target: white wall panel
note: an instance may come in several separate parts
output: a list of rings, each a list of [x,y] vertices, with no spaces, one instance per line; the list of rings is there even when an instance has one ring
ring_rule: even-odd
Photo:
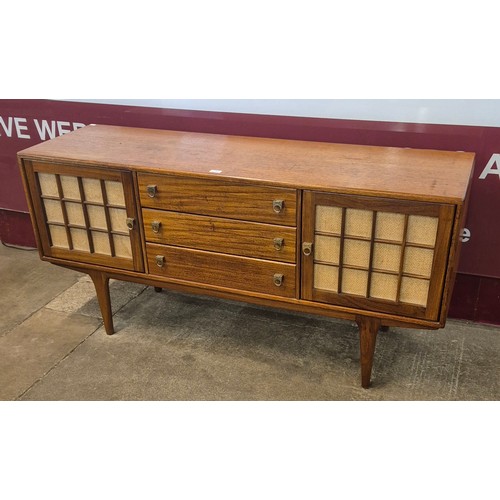
[[[401,100],[375,99],[338,100],[334,99],[225,99],[94,99],[92,100],[74,100],[81,102],[87,102],[178,109],[276,115],[310,117],[399,122],[442,124],[487,126],[500,127],[500,100],[474,99],[457,100],[429,99],[405,99]]]

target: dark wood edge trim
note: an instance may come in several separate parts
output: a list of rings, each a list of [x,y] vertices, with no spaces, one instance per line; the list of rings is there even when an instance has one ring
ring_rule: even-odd
[[[26,170],[28,183],[34,208],[33,216],[35,217],[37,230],[40,231],[41,254],[49,256],[51,255],[51,239],[49,230],[46,221],[45,210],[39,195],[40,193],[40,188],[37,177],[31,166]]]
[[[85,227],[89,244],[90,253],[94,253],[94,244],[92,232],[90,229],[90,222],[87,207],[85,203],[85,193],[84,191],[82,177],[78,175],[77,179],[81,200],[81,204],[84,216]]]
[[[225,175],[221,180],[241,184],[247,184],[267,186],[286,189],[315,191],[334,194],[343,194],[351,196],[365,196],[373,198],[385,198],[405,202],[444,203],[459,204],[464,201],[464,197],[450,197],[411,193],[364,190],[343,188],[337,189],[333,187],[326,189],[324,185],[289,183],[282,181],[267,181],[259,179],[229,176]],[[56,161],[52,156],[37,155],[21,152],[18,156],[25,160],[44,162],[48,162],[59,165],[65,164],[70,165],[78,165],[86,167],[104,167],[109,170],[127,170],[136,172],[140,174],[168,175],[174,177],[179,176],[210,180],[214,180],[213,174],[183,171],[183,172],[150,166],[143,167],[124,163],[97,163],[91,160],[60,157]]]
[[[133,262],[135,270],[140,271],[144,270],[142,249],[141,240],[142,221],[139,220],[139,214],[140,210],[137,209],[135,201],[135,193],[133,176],[131,172],[123,172],[121,175],[121,181],[124,193],[127,217],[133,218],[135,222],[133,229],[129,230],[128,237],[130,238]]]
[[[377,211],[373,211],[372,222],[372,228],[370,244],[369,264],[368,273],[367,287],[366,292],[366,297],[369,298],[371,297],[371,287],[372,273],[374,272],[373,267],[373,260],[374,252],[375,238],[377,219]]]
[[[390,301],[386,301],[382,299],[352,295],[344,293],[340,294],[319,289],[314,289],[313,300],[320,302],[355,308],[365,311],[392,313],[397,314],[398,311],[400,316],[426,319],[426,307],[405,303],[397,303]]]
[[[55,161],[51,161],[47,163],[40,163],[34,160],[33,161],[33,167],[34,171],[39,172],[73,176],[78,177],[78,176],[87,178],[108,180],[109,181],[121,181],[121,172],[128,170],[123,168],[120,170],[108,170],[101,165],[86,165],[82,168],[82,162],[73,162],[73,165],[68,165],[64,163],[59,163]]]
[[[91,254],[85,251],[73,250],[69,250],[56,247],[51,247],[51,256],[56,259],[63,259],[69,261],[67,262],[76,261],[72,265],[78,264],[78,261],[82,262],[82,266],[88,266],[92,265],[102,266],[103,269],[119,269],[134,270],[133,261],[131,259],[120,257],[113,257],[95,253]],[[105,265],[101,263],[105,261]]]
[[[90,227],[91,232],[107,234],[109,232],[114,235],[123,236],[129,236],[128,232],[113,230],[109,231],[106,229]],[[69,228],[76,229],[86,230],[86,225],[80,225],[69,223],[68,226]],[[53,226],[65,227],[65,223],[51,221],[46,224]],[[125,208],[121,207],[119,208],[122,210]]]
[[[107,226],[108,241],[109,241],[111,257],[115,258],[115,254],[114,241],[113,236],[111,232],[112,228],[110,215],[108,205],[106,188],[105,183],[105,179],[99,179],[104,206],[106,224]]]
[[[60,198],[60,203],[62,211],[65,229],[67,236],[69,250],[73,250],[73,243],[72,239],[71,230],[69,226],[69,221],[66,208],[65,202],[61,201],[64,197],[62,185],[61,180],[59,174],[55,174],[56,183],[58,191]]]
[[[302,221],[303,191],[297,191],[296,219],[295,238],[295,244],[296,250],[295,254],[296,272],[295,282],[296,284],[296,299],[300,299],[302,293],[301,264],[301,252],[302,230]]]
[[[132,172],[133,195],[135,201],[133,204],[137,219],[138,228],[137,228],[139,240],[139,247],[141,251],[141,260],[140,264],[141,268],[137,270],[142,270],[149,273],[149,267],[147,259],[145,256],[147,255],[146,250],[146,237],[140,199],[138,183],[137,176],[137,172]]]
[[[465,204],[457,206],[452,240],[450,246],[449,262],[448,267],[443,295],[441,312],[440,317],[440,323],[443,328],[445,326],[449,308],[450,306],[456,275],[458,271],[458,267],[462,246],[461,237],[462,231],[465,226],[468,208],[468,197]]]
[[[455,206],[449,205],[442,205],[440,214],[432,268],[428,299],[428,312],[427,319],[435,320],[439,318],[444,290],[443,289],[445,277],[449,264],[450,246],[453,234],[452,233],[455,216]]]
[[[142,210],[143,215],[148,213],[151,217],[160,218],[163,216],[170,214],[179,217],[203,219],[207,220],[216,218],[218,220],[234,224],[239,224],[243,227],[247,226],[262,227],[279,231],[292,231],[296,232],[297,228],[294,226],[268,222],[263,222],[248,220],[238,219],[222,216],[199,214],[187,212],[179,212],[175,210],[166,210],[157,208],[145,207],[143,205]],[[297,211],[297,224],[301,222]]]
[[[245,292],[233,289],[227,289],[211,285],[194,283],[136,272],[132,270],[116,270],[98,265],[84,264],[48,257],[42,257],[44,261],[85,273],[89,270],[101,271],[111,278],[115,279],[140,283],[147,285],[171,289],[187,293],[194,293],[273,307],[343,319],[355,320],[356,315],[379,318],[383,325],[416,328],[435,329],[439,328],[439,323],[420,319],[400,316],[320,303],[299,299],[275,296],[254,292]]]
[[[336,206],[344,208],[350,208],[367,210],[367,204],[370,211],[394,212],[411,215],[438,216],[441,204],[434,202],[413,201],[413,200],[382,197],[372,198],[359,193],[358,195],[321,192],[316,193],[316,203],[331,206]]]
[[[33,169],[29,161],[24,162],[20,157],[17,157],[17,161],[21,176],[23,187],[27,201],[31,223],[33,229],[39,255],[41,259],[43,255],[43,250],[42,239],[39,230],[39,223],[37,220],[33,199],[33,195],[31,191],[31,185],[34,181]],[[28,179],[28,171],[31,173],[30,178],[30,182]]]
[[[287,192],[291,196],[298,188],[292,186],[288,187],[277,186],[274,182],[267,182],[263,181],[257,182],[251,180],[221,176],[184,172],[166,172],[161,170],[157,171],[149,168],[147,172],[137,171],[138,185],[156,184],[160,179],[164,184],[170,180],[175,183],[181,182],[183,178],[187,178],[191,181],[200,181],[209,183],[215,186],[222,183],[226,186],[245,186],[252,185],[258,188],[264,187],[270,192],[274,191],[282,193]]]
[[[408,230],[409,219],[409,215],[405,214],[404,228],[403,233],[403,238],[400,251],[400,265],[398,275],[398,281],[396,299],[396,303],[400,302],[401,289],[402,283],[404,265],[404,261],[407,243],[406,242]]]
[[[301,284],[301,298],[312,301],[313,283],[314,248],[311,256],[304,256],[302,252],[302,244],[305,242],[310,242],[314,244],[314,227],[315,215],[314,192],[308,191],[303,191],[302,206],[302,233],[301,238],[297,240],[299,258],[297,260],[297,265],[302,269]]]
[[[341,231],[340,236],[340,243],[338,271],[338,278],[337,293],[341,294],[342,292],[343,269],[344,251],[345,234],[346,218],[346,207],[342,207]],[[316,201],[316,205],[321,204],[317,196]]]

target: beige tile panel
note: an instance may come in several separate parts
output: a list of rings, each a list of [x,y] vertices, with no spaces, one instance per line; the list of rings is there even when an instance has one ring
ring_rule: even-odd
[[[370,253],[370,242],[358,240],[348,239],[344,239],[344,244],[343,263],[346,265],[350,265],[362,267],[369,269]]]
[[[86,252],[90,252],[88,237],[86,230],[80,229],[70,228],[71,236],[74,250],[77,250]]]
[[[61,175],[60,178],[64,196],[65,198],[70,199],[80,200],[81,199],[79,187],[77,177],[71,176],[65,176]]]
[[[410,215],[408,223],[408,229],[406,241],[410,243],[429,245],[433,246],[435,244],[438,225],[438,218],[433,217]]]
[[[317,205],[316,208],[316,213],[315,230],[322,232],[328,232],[337,234],[341,234],[342,218],[342,209],[338,207],[325,206]]]
[[[353,209],[348,208],[346,211],[345,236],[359,236],[369,238],[371,239],[373,213],[372,211]]]
[[[336,293],[338,292],[338,267],[331,266],[319,264],[314,264],[314,283],[313,288],[320,289],[330,291]]]
[[[82,178],[83,187],[84,187],[85,200],[91,202],[99,203],[103,203],[102,192],[100,180],[91,178]]]
[[[87,205],[87,210],[89,218],[89,222],[91,227],[97,229],[101,229],[108,230],[107,226],[105,214],[105,210],[103,206]]]
[[[431,276],[432,267],[434,254],[434,250],[412,247],[406,247],[405,252],[403,272],[406,273],[419,275],[427,277]]]
[[[113,231],[119,231],[128,233],[128,228],[126,224],[127,214],[125,209],[118,209],[110,208],[109,213],[111,222],[111,226]]]
[[[371,297],[394,301],[398,300],[397,299],[398,276],[381,273],[373,272],[371,277],[370,294]]]
[[[342,274],[342,292],[365,297],[366,296],[368,279],[368,272],[359,270],[344,268]]]
[[[131,245],[129,236],[113,235],[113,240],[114,244],[115,254],[117,257],[130,258],[131,260],[132,256]]]
[[[54,174],[42,173],[38,173],[38,178],[42,194],[42,195],[59,197],[59,194],[56,181],[56,177]]]
[[[120,182],[112,181],[105,181],[105,185],[107,200],[108,204],[112,205],[121,206],[125,206],[124,193],[122,184]]]
[[[66,249],[70,249],[69,248],[67,237],[66,230],[63,226],[57,226],[49,225],[49,230],[52,242],[52,246]]]
[[[65,205],[69,223],[82,226],[85,226],[85,221],[83,211],[83,207],[81,203],[65,202]]]
[[[340,238],[320,235],[315,235],[314,258],[320,261],[339,265],[340,247]]]
[[[95,231],[92,231],[92,237],[94,248],[94,252],[97,253],[110,256],[111,252],[108,233],[99,232]]]
[[[386,244],[380,243],[374,243],[373,258],[373,268],[376,269],[390,271],[399,272],[401,257],[401,245]]]
[[[53,222],[64,223],[64,219],[61,205],[61,201],[45,199],[43,200],[46,216],[48,222]]]
[[[404,277],[402,278],[400,298],[401,302],[409,303],[415,305],[426,306],[429,288],[429,280]]]
[[[377,212],[376,223],[375,238],[378,239],[389,240],[397,242],[402,242],[404,233],[404,227],[405,217],[403,214],[384,212]]]

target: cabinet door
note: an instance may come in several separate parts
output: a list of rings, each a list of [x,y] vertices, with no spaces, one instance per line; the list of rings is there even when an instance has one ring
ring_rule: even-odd
[[[43,253],[45,256],[124,269],[143,271],[143,264],[133,187],[133,180],[130,172],[25,161],[26,175],[32,200]]]
[[[303,201],[302,266],[302,298],[310,300],[362,309],[431,320],[437,320],[439,316],[455,209],[454,205],[414,202],[363,196],[354,196],[306,191]]]

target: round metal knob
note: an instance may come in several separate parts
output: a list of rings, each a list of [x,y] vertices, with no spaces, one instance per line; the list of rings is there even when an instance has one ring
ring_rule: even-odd
[[[308,242],[304,242],[302,246],[302,250],[304,255],[306,256],[310,256],[312,252],[312,250],[313,244]]]
[[[274,273],[273,279],[274,285],[278,287],[282,286],[284,278],[284,276],[285,275],[276,273],[275,275]]]
[[[161,226],[161,221],[152,221],[151,223],[152,231],[156,234],[158,234],[160,230]]]
[[[149,185],[146,187],[147,191],[149,197],[154,198],[157,192],[157,185]]]
[[[284,205],[284,201],[282,200],[273,200],[273,211],[276,213],[280,213],[283,211]]]
[[[126,223],[127,227],[129,230],[133,230],[134,229],[135,219],[130,217],[126,219]]]

